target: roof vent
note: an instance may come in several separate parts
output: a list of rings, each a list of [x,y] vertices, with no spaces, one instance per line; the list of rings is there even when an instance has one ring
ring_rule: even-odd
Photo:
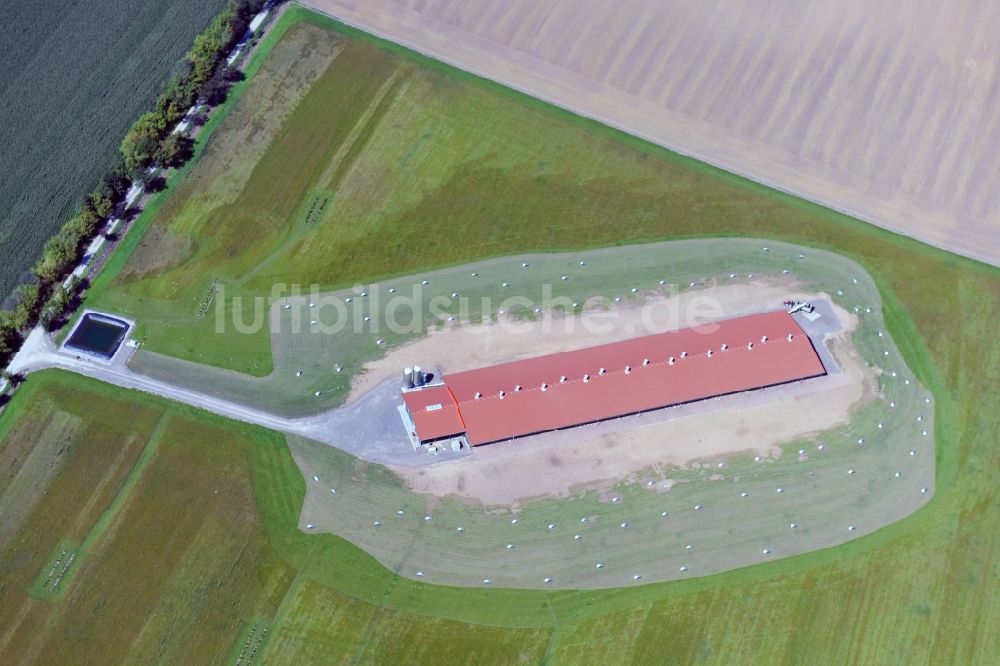
[[[626,365],[624,369],[625,374],[629,374],[631,371],[631,366],[627,365]]]
[[[762,343],[766,343],[768,339],[766,335],[765,335],[761,337],[760,342]]]
[[[541,385],[541,390],[543,391],[547,391],[548,385],[547,383],[543,382]]]
[[[515,385],[514,390],[516,392],[520,392],[522,388],[520,384],[516,384],[518,385]]]
[[[567,379],[568,378],[564,375],[563,375],[561,376],[560,377],[560,383],[566,383]]]
[[[787,337],[787,341],[791,342],[793,339],[793,334],[790,333]]]
[[[649,366],[650,362],[648,358],[644,358],[642,363],[643,367]]]
[[[482,395],[480,392],[476,392],[474,396],[475,399],[477,400],[481,399]]]
[[[606,372],[605,368],[601,367],[599,370],[598,374],[603,376]]]
[[[754,344],[751,340],[751,342],[749,342],[747,348],[748,350],[752,350],[754,346]]]
[[[721,351],[726,351],[728,348],[728,344],[724,343],[721,346]]]
[[[590,375],[588,374],[584,374],[583,376],[583,380],[585,383],[589,382],[590,378]]]
[[[687,357],[687,353],[686,351],[682,351],[680,355],[680,356],[682,359]]]
[[[708,350],[707,353],[707,357],[710,358],[711,358],[713,354],[712,350]]]
[[[672,355],[670,358],[669,356],[668,364],[672,366],[675,362],[675,359]]]
[[[500,392],[499,390],[499,398],[502,399],[504,398],[506,394],[505,391],[501,390]]]

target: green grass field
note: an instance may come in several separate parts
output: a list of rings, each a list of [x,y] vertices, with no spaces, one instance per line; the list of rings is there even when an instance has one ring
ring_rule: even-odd
[[[303,663],[303,658],[328,663],[390,663],[410,659],[448,663],[534,663],[543,654],[552,630],[544,626],[513,630],[435,617],[418,620],[405,609],[393,611],[368,602],[365,586],[376,597],[393,579],[358,550],[339,539],[307,537],[296,526],[305,486],[281,435],[239,426],[155,399],[121,392],[95,382],[55,372],[39,374],[13,401],[0,440],[4,474],[0,491],[0,610],[5,624],[0,636],[0,661],[7,663],[219,663],[243,655],[242,663]],[[320,583],[318,578],[362,582],[362,588],[345,589]],[[73,575],[53,584],[71,554]],[[334,631],[318,643],[314,636]],[[99,417],[91,407],[101,404]]]
[[[266,329],[255,335],[216,334],[212,304],[220,284],[229,298],[267,296],[275,283],[336,288],[509,253],[593,247],[701,235],[775,236],[871,258],[887,251],[866,239],[890,239],[828,211],[770,192],[507,91],[421,60],[358,35],[343,36],[321,28],[332,22],[293,8],[268,37],[251,66],[251,81],[237,88],[228,113],[207,134],[196,162],[139,222],[149,233],[128,245],[92,291],[88,304],[135,317],[146,350],[262,377],[275,369]],[[844,246],[838,229],[846,226],[860,233],[854,246]],[[303,67],[288,67],[308,50],[310,55]]]
[[[251,378],[157,354],[139,353],[130,361],[133,368],[175,384],[282,413],[308,414],[340,403],[360,366],[381,350],[374,340],[384,335],[389,347],[417,337],[424,328],[396,335],[386,330],[380,303],[389,302],[393,288],[400,294],[422,289],[422,310],[432,299],[458,291],[477,308],[481,298],[493,298],[492,312],[505,308],[504,297],[527,297],[539,303],[544,284],[569,305],[596,295],[633,302],[668,290],[704,291],[712,286],[783,281],[811,292],[823,292],[859,321],[850,344],[861,361],[878,369],[877,394],[858,407],[846,425],[788,442],[777,461],[755,462],[750,454],[709,458],[704,469],[646,469],[613,489],[625,501],[611,504],[596,491],[575,493],[571,498],[521,502],[517,514],[521,526],[511,529],[509,509],[415,495],[391,472],[323,444],[292,440],[297,462],[310,483],[300,525],[345,537],[400,575],[446,584],[479,585],[488,577],[494,587],[553,588],[631,586],[637,573],[644,582],[685,578],[793,555],[857,538],[912,513],[934,494],[934,450],[932,432],[933,404],[925,402],[927,392],[904,365],[886,329],[878,290],[857,264],[830,253],[782,243],[739,239],[709,239],[627,246],[561,254],[536,254],[475,263],[371,285],[356,314],[347,309],[347,329],[332,335],[308,326],[300,333],[293,332],[292,318],[324,317],[323,308],[309,309],[304,299],[276,311],[280,317],[274,336],[276,372],[266,379]],[[327,438],[352,453],[371,444],[330,423]],[[665,496],[647,486],[668,480],[676,486]],[[510,312],[534,317],[530,305]],[[399,430],[399,453],[408,446]],[[343,363],[344,373],[333,373],[334,365]]]
[[[987,469],[955,475],[956,463],[976,450],[973,436],[956,437],[962,422],[946,418],[939,426],[945,444],[939,459],[942,481],[932,502],[920,512],[881,531],[841,547],[708,577],[607,591],[525,592],[497,589],[462,589],[423,584],[394,576],[353,545],[334,536],[306,534],[297,528],[306,485],[281,436],[51,370],[36,377],[16,396],[0,428],[0,452],[10,463],[2,497],[5,534],[2,597],[6,622],[0,652],[14,662],[115,663],[125,658],[211,664],[239,654],[248,644],[261,663],[392,663],[401,659],[414,663],[663,663],[665,650],[678,662],[795,661],[818,653],[837,661],[988,662],[995,648],[989,637],[971,642],[981,628],[992,626],[998,611],[991,590],[997,571],[996,539],[989,529],[995,492],[988,459],[975,462]],[[67,538],[79,543],[108,515],[70,581],[52,601],[31,598],[31,587]],[[95,485],[109,489],[83,505],[70,501]],[[159,441],[150,460],[137,464],[151,441]],[[251,641],[250,628],[268,629],[262,640]],[[28,443],[36,453],[26,458],[18,454]],[[117,627],[112,641],[105,635],[107,626]]]
[[[297,530],[306,485],[281,437],[55,373],[32,377],[0,422],[3,449],[43,470],[5,481],[3,534],[19,535],[2,544],[4,629],[0,649],[15,662],[94,661],[148,660],[217,662],[239,653],[255,627],[269,627],[260,648],[262,661],[490,663],[993,663],[1000,646],[1000,489],[1000,417],[993,403],[1000,380],[1000,348],[994,330],[1000,315],[1000,271],[937,250],[736,178],[292,9],[281,21],[286,37],[301,22],[336,28],[348,37],[305,38],[344,46],[300,99],[289,101],[286,122],[266,136],[248,181],[261,177],[263,190],[221,180],[204,166],[213,143],[226,146],[226,119],[217,122],[197,161],[139,220],[149,251],[130,239],[105,273],[88,302],[138,317],[149,349],[262,376],[271,371],[267,334],[245,340],[218,336],[196,315],[214,279],[250,296],[275,281],[317,282],[331,288],[497,255],[699,236],[748,236],[784,240],[846,254],[872,276],[881,296],[886,324],[909,367],[936,396],[937,493],[926,507],[895,524],[842,546],[708,577],[604,591],[537,592],[434,586],[395,576],[346,540]],[[77,456],[78,473],[55,473],[52,460],[69,440],[93,446],[115,443],[135,462],[166,411],[170,418],[154,457],[54,602],[33,599],[28,591],[64,539],[78,545],[110,507],[134,462],[108,465],[109,453]],[[280,29],[258,56],[254,78],[239,87],[228,111],[235,115],[267,69],[266,53],[281,54]],[[260,218],[246,219],[210,202],[213,195],[262,206]],[[86,512],[66,511],[68,497],[91,498],[93,480],[113,477]],[[301,152],[289,193],[274,191],[272,176]],[[59,429],[118,428],[116,436],[67,439]],[[96,421],[91,406],[98,401],[121,418]],[[171,260],[154,267],[158,253]]]
[[[12,289],[21,273],[34,265],[46,241],[73,212],[115,158],[119,143],[131,123],[151,105],[194,38],[223,6],[223,0],[172,0],[156,3],[103,2],[99,3],[69,3],[47,0],[9,4],[0,27],[0,43],[5,44],[3,66],[0,70],[0,143],[4,148],[4,158],[0,163],[0,256],[5,257],[0,272],[0,300]]]
[[[751,274],[756,282],[795,278],[803,289],[826,292],[849,313],[856,307],[867,320],[868,337],[882,327],[878,291],[856,264],[834,255],[784,243],[743,239],[712,239],[624,246],[587,251],[505,257],[398,278],[363,286],[367,296],[361,298],[358,287],[329,294],[291,296],[274,304],[270,331],[274,370],[266,377],[258,378],[139,349],[129,362],[132,369],[176,384],[290,416],[304,416],[340,405],[349,393],[351,377],[363,371],[365,363],[424,334],[428,327],[449,325],[447,316],[479,322],[484,317],[535,317],[534,306],[515,303],[514,298],[545,307],[545,289],[556,310],[579,312],[590,298],[622,299],[621,307],[636,307],[651,299],[690,288],[701,289],[747,281]],[[412,299],[422,322],[412,329],[408,309],[392,310],[396,298]],[[226,334],[214,334],[221,339],[238,340],[253,336],[236,333],[230,311],[225,320]],[[265,312],[246,301],[237,319],[246,323]],[[352,300],[341,315],[321,299],[328,295]],[[881,363],[882,349],[867,348],[867,361]],[[441,314],[430,311],[435,299],[445,299]],[[390,320],[404,325],[404,330],[392,330]],[[863,312],[865,306],[877,311],[870,317]],[[335,333],[323,327],[343,324]],[[217,297],[229,294],[222,288]]]

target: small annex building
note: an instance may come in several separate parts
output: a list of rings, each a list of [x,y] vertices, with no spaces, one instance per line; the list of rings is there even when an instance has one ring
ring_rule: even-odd
[[[755,390],[825,375],[826,371],[809,338],[788,311],[782,310],[728,319],[684,329],[453,373],[429,385],[403,389],[404,402],[421,444],[464,435],[473,447],[533,434],[587,424],[744,391]]]

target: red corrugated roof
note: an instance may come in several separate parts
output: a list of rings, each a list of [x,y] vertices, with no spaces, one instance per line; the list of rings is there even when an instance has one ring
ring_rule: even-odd
[[[412,391],[403,392],[404,401],[422,442],[458,435],[466,432],[454,397],[449,389],[442,385],[435,385]]]
[[[471,444],[478,445],[519,436],[593,422],[725,394],[775,385],[825,374],[825,370],[808,337],[791,316],[783,310],[715,322],[711,324],[456,373],[444,378],[449,391],[436,387],[404,394],[422,441],[458,433],[445,431],[463,427]],[[443,404],[442,410],[426,411],[426,404]],[[414,397],[432,391],[428,399]]]

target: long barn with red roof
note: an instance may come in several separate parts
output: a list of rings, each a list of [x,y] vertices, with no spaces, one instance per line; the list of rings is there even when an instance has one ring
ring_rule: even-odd
[[[473,447],[543,432],[582,425],[744,391],[754,390],[825,375],[826,371],[808,336],[789,313],[783,310],[724,320],[691,328],[526,359],[451,374],[435,384],[404,390],[403,399],[419,440],[424,443],[464,436]]]

